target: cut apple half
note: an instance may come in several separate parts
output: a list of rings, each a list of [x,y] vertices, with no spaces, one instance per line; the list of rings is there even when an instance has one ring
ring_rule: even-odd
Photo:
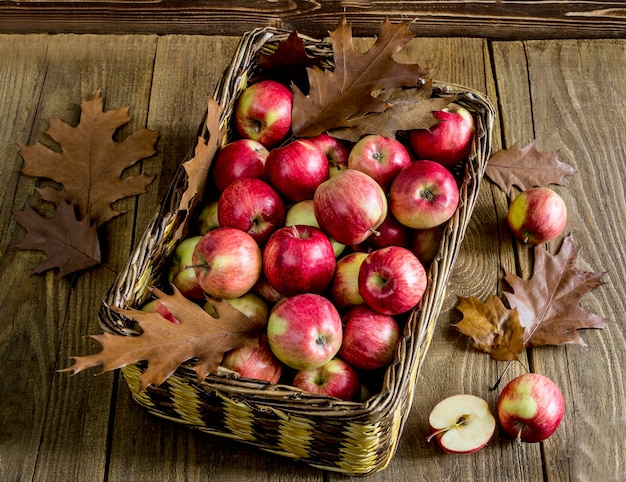
[[[430,441],[435,438],[439,446],[446,452],[456,454],[472,453],[481,449],[489,442],[495,430],[496,421],[485,400],[477,396],[466,394],[460,394],[445,398],[434,407],[429,416],[429,422],[432,433],[426,440]]]

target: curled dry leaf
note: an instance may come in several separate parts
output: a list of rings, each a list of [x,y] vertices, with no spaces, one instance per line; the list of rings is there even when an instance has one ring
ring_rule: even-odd
[[[485,172],[486,176],[504,192],[510,195],[512,186],[516,186],[523,191],[533,187],[546,187],[550,184],[562,184],[565,176],[576,174],[576,170],[568,164],[559,161],[557,151],[541,152],[536,147],[536,140],[534,140],[523,148],[519,148],[517,144],[508,149],[499,150],[488,161]]]
[[[305,95],[300,89],[294,88],[292,125],[293,135],[301,137],[315,136],[331,129],[349,127],[348,119],[370,113],[382,112],[389,107],[388,103],[375,97],[372,93],[388,87],[416,87],[430,71],[415,64],[402,64],[395,61],[392,56],[402,49],[414,36],[407,23],[393,24],[388,20],[384,22],[374,44],[364,53],[358,51],[353,43],[352,30],[344,16],[338,27],[329,34],[333,49],[334,70],[330,71],[314,66],[308,69],[309,92]]]
[[[92,367],[102,366],[102,371],[112,370],[141,361],[147,361],[148,366],[141,376],[141,390],[151,385],[161,385],[182,363],[191,362],[191,368],[196,372],[198,383],[202,382],[208,374],[216,373],[224,353],[238,347],[249,345],[254,346],[258,345],[258,326],[247,317],[223,300],[213,300],[211,303],[217,314],[217,318],[213,317],[201,307],[186,298],[174,287],[174,293],[169,295],[157,289],[152,289],[157,298],[180,323],[174,324],[156,312],[149,312],[133,309],[113,309],[119,313],[136,321],[142,330],[142,334],[135,336],[123,336],[106,333],[90,336],[102,345],[102,351],[94,355],[74,357],[74,363],[71,367],[61,370],[76,373]]]
[[[178,210],[179,214],[183,214],[182,219],[188,215],[199,201],[205,188],[208,175],[211,164],[226,135],[226,127],[220,125],[223,109],[215,99],[208,98],[206,125],[209,136],[208,140],[202,137],[198,137],[193,157],[184,163],[183,166],[187,175],[187,186],[182,195]],[[186,234],[185,230],[188,224],[182,222],[175,236],[176,240],[182,239]]]
[[[500,361],[509,361],[517,359],[524,349],[524,330],[520,323],[517,311],[507,309],[498,297],[491,294],[485,302],[473,297],[461,298],[456,308],[463,314],[462,320],[454,325],[460,332],[474,339],[473,347],[477,350],[490,354],[493,359]]]

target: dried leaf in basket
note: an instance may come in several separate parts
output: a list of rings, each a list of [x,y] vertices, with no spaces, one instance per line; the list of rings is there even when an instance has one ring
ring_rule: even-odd
[[[610,321],[584,310],[579,304],[582,296],[602,284],[603,272],[587,272],[578,269],[577,265],[580,248],[569,235],[564,240],[558,254],[552,255],[540,246],[534,247],[535,258],[533,275],[528,281],[506,272],[505,278],[514,292],[503,292],[512,309],[505,308],[500,299],[492,295],[485,303],[475,298],[461,298],[456,308],[463,314],[463,319],[453,326],[474,340],[474,348],[490,354],[494,359],[504,361],[517,359],[525,348],[549,345],[577,344],[586,345],[578,333],[579,329],[604,328]]]
[[[487,164],[485,174],[493,182],[503,191],[510,195],[512,186],[516,186],[523,191],[532,187],[545,187],[551,184],[562,184],[565,176],[576,174],[576,170],[568,164],[559,161],[557,151],[541,152],[536,147],[536,139],[520,150],[517,144],[508,149],[499,150],[489,160]]]
[[[59,268],[58,276],[62,277],[72,273],[87,269],[99,264],[101,260],[101,252],[96,227],[90,223],[87,218],[77,219],[75,210],[73,205],[61,200],[57,205],[55,213],[49,218],[41,215],[31,207],[14,213],[16,221],[26,229],[26,236],[15,246],[20,249],[26,249],[39,250],[45,252],[47,258],[34,269],[33,273],[40,273],[50,269]]]
[[[221,144],[222,139],[226,134],[226,128],[220,129],[220,122],[223,110],[217,101],[210,97],[208,101],[206,125],[209,136],[208,141],[203,137],[199,137],[194,151],[194,156],[182,165],[187,174],[187,187],[183,193],[179,205],[179,213],[183,211],[189,213],[200,198],[205,189],[208,173],[213,159]],[[182,222],[175,236],[175,239],[182,239],[185,235],[184,230],[188,224]]]
[[[433,90],[432,81],[428,81],[424,86],[404,89],[400,88],[383,89],[377,97],[390,105],[384,112],[376,114],[369,114],[353,117],[347,120],[348,127],[329,131],[329,133],[335,137],[354,142],[358,141],[362,137],[369,134],[377,134],[395,139],[396,131],[418,129],[428,129],[441,122],[432,115],[433,111],[441,110],[455,100],[456,96],[452,95],[440,97],[432,97]]]
[[[535,257],[532,277],[527,281],[506,271],[505,279],[514,292],[503,292],[510,306],[519,312],[520,321],[525,330],[525,346],[558,345],[569,343],[586,345],[576,330],[588,328],[604,328],[610,321],[583,309],[580,305],[582,296],[605,283],[601,280],[606,272],[593,272],[581,270],[577,267],[580,249],[569,234],[564,240],[557,255],[552,255],[544,248],[538,245],[534,249]]]
[[[103,111],[103,99],[99,91],[91,99],[81,103],[81,114],[79,124],[75,127],[67,124],[58,119],[51,119],[49,129],[45,132],[60,145],[60,151],[53,150],[38,142],[34,145],[21,147],[20,152],[25,162],[22,172],[30,176],[50,179],[62,185],[63,189],[60,194],[64,199],[77,207],[80,218],[87,218],[99,226],[123,212],[112,208],[111,204],[119,199],[143,193],[154,177],[140,174],[121,177],[124,171],[141,160],[156,153],[154,148],[159,132],[140,128],[120,142],[115,141],[113,137],[118,128],[126,124],[131,120],[127,107],[107,111]]]
[[[94,355],[74,357],[74,365],[61,371],[72,371],[76,373],[92,367],[102,366],[102,371],[112,370],[141,361],[147,361],[148,366],[141,377],[141,390],[151,385],[160,385],[183,363],[192,361],[191,368],[195,371],[198,383],[202,382],[208,374],[216,373],[225,353],[235,348],[248,345],[258,346],[258,325],[223,300],[212,300],[211,303],[217,314],[216,319],[198,305],[189,300],[174,288],[174,294],[169,295],[155,288],[153,291],[160,303],[164,305],[180,323],[176,325],[155,312],[149,312],[132,309],[112,309],[121,314],[138,322],[143,333],[137,336],[123,336],[106,333],[90,336],[102,345],[102,351]]]
[[[321,65],[322,58],[308,55],[306,51],[304,43],[296,31],[290,33],[287,39],[278,43],[275,52],[268,54],[261,52],[258,57],[259,65],[263,70],[265,76],[283,83],[288,86],[293,82],[302,92],[307,93],[309,88],[306,69],[308,67]]]
[[[314,136],[331,129],[350,127],[348,121],[352,117],[382,112],[389,107],[388,103],[371,94],[377,91],[392,87],[416,87],[430,71],[421,67],[417,64],[402,64],[395,61],[392,56],[402,49],[414,36],[410,30],[408,23],[394,24],[386,19],[375,42],[366,52],[359,52],[353,43],[352,30],[344,16],[338,27],[330,33],[330,41],[332,45],[334,66],[332,71],[323,70],[317,67],[308,68],[309,91],[307,95],[294,87],[292,129],[295,136],[304,137]]]

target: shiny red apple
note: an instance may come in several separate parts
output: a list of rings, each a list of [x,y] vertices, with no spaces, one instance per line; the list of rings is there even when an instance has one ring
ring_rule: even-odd
[[[440,164],[429,160],[415,161],[398,173],[391,186],[389,194],[389,202],[390,210],[399,222],[411,228],[420,229],[425,229],[440,225],[447,221],[454,215],[459,203],[459,190],[455,179],[451,172]]]
[[[340,358],[334,358],[320,367],[307,369],[297,372],[293,380],[292,385],[310,393],[332,397],[347,401],[355,401],[360,398],[361,390],[361,384],[357,373],[350,365]]]
[[[326,181],[319,186],[314,195],[314,208],[315,216],[321,228],[339,243],[352,246],[362,243],[379,227],[386,217],[387,213],[387,201],[386,194],[377,182],[365,173],[352,169],[346,169]]]
[[[564,201],[555,191],[544,187],[526,189],[514,199],[509,208],[507,215],[507,221],[510,229],[515,236],[524,242],[532,244],[541,244],[557,238],[563,231],[567,222],[567,209]]]
[[[236,103],[234,115],[236,129],[241,137],[254,140],[260,143],[268,149],[276,145],[287,136],[291,128],[291,117],[293,96],[291,90],[279,82],[271,80],[265,80],[250,85],[243,91]]]
[[[372,134],[361,138],[351,149],[348,161],[348,168],[359,170],[367,174],[379,183],[384,191],[388,191],[391,183],[399,171],[411,163],[411,159],[407,150],[404,145],[395,139],[379,135]]]
[[[216,188],[221,192],[234,180],[245,178],[256,178],[263,179],[265,176],[265,162],[269,151],[260,143],[251,139],[238,139],[227,144],[218,152],[213,162],[213,178]]]
[[[303,139],[296,139],[288,144],[272,149],[267,157],[265,169],[268,181],[277,191],[290,200],[296,202],[312,198],[315,191],[319,185],[329,178],[329,166],[327,158],[319,147],[310,141]]]
[[[433,160],[447,167],[451,167],[466,159],[469,155],[476,128],[474,119],[467,109],[457,104],[453,104],[441,110],[433,112],[433,116],[441,122],[429,129],[418,129],[410,132],[410,143],[418,159]]]
[[[236,228],[246,232],[262,246],[274,231],[283,225],[285,217],[285,208],[281,197],[270,185],[260,179],[252,178],[244,178],[233,181],[227,186],[218,199],[218,221],[220,226]]]

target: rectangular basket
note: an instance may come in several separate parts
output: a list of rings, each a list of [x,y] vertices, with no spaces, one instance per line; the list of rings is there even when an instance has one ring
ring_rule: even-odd
[[[386,370],[381,391],[363,402],[348,402],[308,394],[286,385],[275,385],[219,373],[198,384],[195,373],[187,366],[182,366],[161,386],[140,390],[139,377],[147,365],[140,363],[123,367],[122,372],[135,400],[152,413],[202,431],[242,441],[265,451],[302,461],[316,467],[352,475],[364,475],[384,469],[393,457],[405,422],[411,408],[417,380],[429,346],[444,296],[447,282],[477,198],[480,183],[491,148],[491,131],[495,116],[493,107],[483,95],[466,87],[435,82],[435,91],[441,94],[458,93],[458,102],[470,110],[476,120],[477,130],[471,153],[462,173],[459,207],[447,226],[438,253],[428,272],[428,287],[419,305],[409,316],[392,365]],[[149,287],[160,285],[167,260],[175,247],[174,233],[193,216],[180,216],[178,207],[187,183],[185,170],[180,167],[161,205],[103,302],[100,314],[102,330],[123,335],[131,333],[130,321],[112,311],[110,307],[140,307],[150,296]],[[258,75],[258,52],[272,53],[290,32],[262,27],[243,36],[230,66],[224,73],[213,96],[225,110],[221,121],[229,125],[238,94]],[[332,65],[332,49],[330,43],[301,36],[309,53],[326,58]],[[204,118],[198,135],[207,136]]]

